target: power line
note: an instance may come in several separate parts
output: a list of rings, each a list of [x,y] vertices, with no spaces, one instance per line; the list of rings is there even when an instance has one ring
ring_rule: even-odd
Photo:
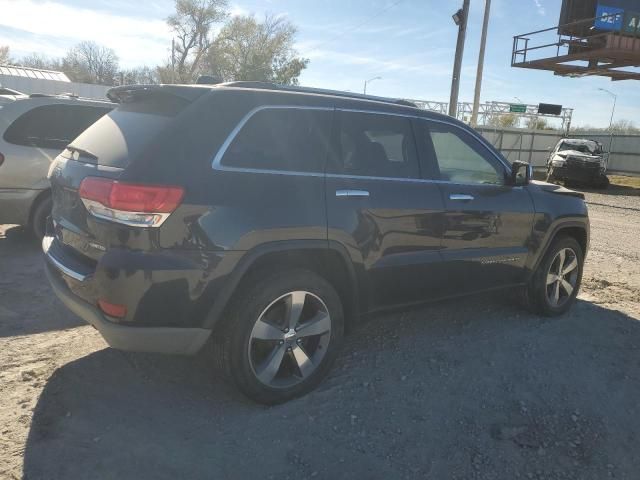
[[[312,48],[311,51],[316,50],[344,36],[349,33],[353,32],[370,22],[374,20],[389,10],[393,8],[405,0],[396,0],[396,1],[384,8],[374,14],[361,22],[347,29],[331,38]]]

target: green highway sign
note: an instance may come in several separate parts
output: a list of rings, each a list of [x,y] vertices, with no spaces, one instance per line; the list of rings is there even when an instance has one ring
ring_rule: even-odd
[[[527,111],[527,106],[523,104],[510,104],[510,113],[526,113]]]

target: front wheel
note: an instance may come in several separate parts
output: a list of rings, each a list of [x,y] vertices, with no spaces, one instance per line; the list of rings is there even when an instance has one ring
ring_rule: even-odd
[[[225,373],[244,394],[257,402],[267,404],[277,404],[307,393],[317,386],[329,371],[340,349],[344,328],[343,309],[338,295],[330,283],[313,272],[304,270],[291,270],[262,278],[238,293],[220,342],[217,346]]]
[[[567,312],[573,304],[578,293],[582,278],[584,255],[581,246],[573,237],[561,236],[553,241],[525,290],[525,299],[528,306],[537,313],[547,316],[556,316]]]

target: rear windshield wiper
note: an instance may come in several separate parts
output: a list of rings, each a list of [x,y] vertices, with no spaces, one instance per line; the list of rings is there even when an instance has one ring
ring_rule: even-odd
[[[97,161],[98,159],[97,155],[96,155],[89,151],[72,145],[68,145],[66,148],[70,151],[76,153],[80,156],[83,157]]]

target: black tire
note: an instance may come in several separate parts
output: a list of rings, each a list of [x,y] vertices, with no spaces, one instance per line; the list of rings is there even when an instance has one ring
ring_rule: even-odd
[[[533,312],[550,317],[561,315],[567,312],[574,303],[580,287],[583,270],[584,255],[581,246],[574,238],[562,235],[553,240],[545,255],[524,291],[524,303]],[[563,302],[557,305],[552,304],[554,299],[550,299],[549,290],[554,288],[555,282],[552,286],[547,283],[551,268],[558,265],[559,260],[557,259],[559,252],[568,249],[574,252],[577,263],[575,270],[575,278],[569,278],[567,273],[567,281],[574,282],[572,291],[570,295],[566,295],[566,290],[561,287],[565,294]]]
[[[610,181],[606,175],[603,174],[599,176],[594,180],[593,185],[596,189],[607,189],[610,185]]]
[[[40,240],[45,236],[46,230],[46,223],[48,218],[51,214],[52,206],[52,199],[50,194],[46,194],[46,196],[40,199],[32,211],[29,227],[36,238]]]
[[[302,395],[314,389],[328,373],[341,348],[344,332],[344,315],[340,298],[330,283],[318,275],[310,271],[297,269],[278,272],[253,280],[236,294],[227,319],[215,338],[214,343],[215,355],[227,378],[235,384],[241,392],[256,402],[269,405],[281,403]],[[330,331],[323,336],[325,342],[323,355],[307,378],[299,378],[304,377],[290,346],[282,356],[273,383],[279,381],[288,382],[286,372],[290,371],[291,382],[300,382],[290,385],[268,385],[261,381],[254,368],[252,353],[256,340],[251,338],[255,327],[266,310],[291,292],[307,292],[312,295],[305,297],[301,318],[309,302],[315,302],[319,299],[328,312],[330,319]],[[277,344],[294,340],[279,340],[265,346],[272,351],[265,358],[273,356],[277,349],[288,347],[288,342],[282,348]],[[277,377],[284,372],[284,380]],[[289,311],[283,310],[283,319]],[[307,337],[312,341],[318,337]],[[299,347],[292,343],[294,350]],[[306,345],[303,350],[306,354]]]

